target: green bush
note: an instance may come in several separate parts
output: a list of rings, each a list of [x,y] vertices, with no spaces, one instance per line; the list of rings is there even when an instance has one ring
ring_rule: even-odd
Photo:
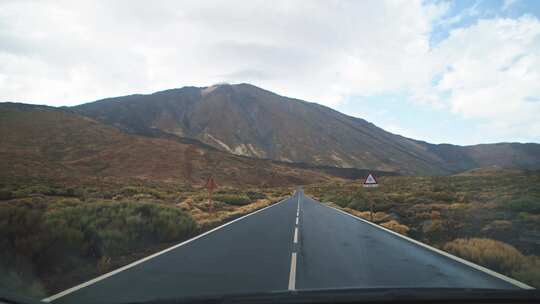
[[[13,193],[9,190],[2,189],[1,191],[0,189],[0,200],[8,200],[13,198]]]
[[[428,197],[435,201],[447,202],[451,202],[456,200],[456,198],[455,194],[452,193],[447,191],[435,191],[437,192],[432,192],[428,194]]]
[[[341,207],[348,207],[352,200],[352,199],[349,195],[332,193],[323,193],[321,199],[326,202],[333,202]]]
[[[72,197],[76,197],[81,195],[80,191],[77,190],[73,188],[50,188],[49,192],[44,194],[50,195],[61,196]]]
[[[37,275],[48,277],[55,274],[60,274],[90,265],[94,268],[102,256],[115,258],[151,248],[160,244],[182,240],[194,234],[196,227],[194,220],[186,213],[178,208],[157,204],[122,202],[81,202],[76,198],[59,200],[49,205],[29,199],[20,202],[0,204],[0,269],[20,273],[22,277],[34,276],[34,270],[38,271]]]
[[[540,257],[536,256],[527,256],[526,262],[521,269],[517,270],[512,273],[513,277],[536,288],[540,288]]]
[[[120,194],[127,196],[132,196],[140,193],[139,189],[137,187],[129,186],[127,187],[125,187],[120,190],[119,193]]]
[[[250,198],[248,199],[255,200],[262,199],[266,199],[267,197],[264,193],[253,191],[249,191],[245,194]]]
[[[120,194],[129,197],[140,194],[147,194],[159,199],[163,199],[166,195],[154,189],[145,187],[139,187],[129,186],[121,189],[118,194]],[[114,196],[111,193],[111,197]]]
[[[32,186],[20,189],[17,190],[13,193],[15,197],[26,197],[32,195],[38,194],[47,195],[54,195],[56,194],[55,190],[47,186],[41,185],[35,185],[37,186]]]
[[[362,211],[369,210],[370,208],[370,204],[368,200],[362,199],[354,199],[350,201],[350,203],[346,206],[348,207],[357,210]]]
[[[224,194],[218,194],[213,197],[214,200],[219,201],[220,201],[227,204],[240,206],[243,205],[249,204],[251,201],[249,197],[245,195]]]
[[[536,213],[540,213],[540,198],[535,197],[531,196],[523,196],[525,197],[520,197],[509,201],[509,202],[505,204],[505,207],[513,211],[518,212]]]

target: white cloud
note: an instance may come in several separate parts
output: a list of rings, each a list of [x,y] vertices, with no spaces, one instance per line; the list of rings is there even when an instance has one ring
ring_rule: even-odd
[[[499,138],[516,138],[523,141],[540,139],[540,103],[535,101],[540,95],[540,26],[540,22],[535,18],[525,16],[518,19],[499,19],[481,20],[471,27],[452,31],[449,37],[434,50],[433,54],[444,67],[444,71],[435,89],[438,93],[450,92],[447,102],[451,111],[468,118],[478,118],[485,122],[484,130],[489,134],[503,135]]]
[[[447,108],[457,114],[485,120],[491,132],[509,132],[509,138],[538,140],[539,128],[533,117],[538,115],[537,89],[539,65],[538,20],[531,17],[524,17],[517,20],[497,19],[483,20],[468,28],[457,29],[435,47],[429,45],[434,24],[449,22],[444,17],[450,6],[449,2],[401,1],[224,1],[154,1],[151,5],[146,1],[0,1],[0,100],[20,101],[58,105],[71,105],[111,96],[135,93],[145,93],[187,85],[203,86],[219,82],[248,82],[282,94],[334,106],[349,96],[374,96],[391,93],[409,94],[412,100]],[[476,3],[462,13],[471,16],[479,15]]]
[[[2,99],[31,101],[53,104],[74,104],[102,97],[137,92],[147,92],[186,85],[207,85],[217,82],[250,82],[284,94],[332,105],[351,94],[374,95],[390,90],[401,90],[429,79],[429,66],[425,65],[423,58],[429,50],[430,22],[446,10],[447,3],[423,5],[421,1],[355,1],[349,2],[319,1],[184,1],[161,1],[150,5],[145,1],[35,1],[7,1],[0,6],[0,74],[3,79],[0,95]]]

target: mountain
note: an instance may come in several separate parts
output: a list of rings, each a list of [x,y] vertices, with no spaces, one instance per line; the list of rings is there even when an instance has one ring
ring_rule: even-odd
[[[498,165],[509,168],[526,169],[540,169],[540,145],[511,143],[469,146],[435,145],[390,133],[362,119],[346,115],[321,105],[278,95],[269,91],[247,84],[230,85],[224,84],[201,88],[186,87],[158,92],[147,95],[134,95],[104,99],[66,109],[119,128],[130,133],[158,137],[173,135],[198,140],[223,151],[245,156],[291,162],[297,162],[351,168],[366,168],[398,172],[402,174],[449,174],[484,166]]]
[[[443,159],[449,165],[453,172],[461,172],[479,168],[499,167],[503,169],[532,170],[540,170],[540,144],[530,143],[495,143],[493,144],[483,144],[468,146],[460,146],[445,144],[436,145],[426,144],[430,152],[433,152]]]
[[[59,182],[66,184],[77,184],[103,176],[112,181],[135,179],[169,182],[183,182],[190,179],[193,184],[202,184],[207,176],[212,174],[220,185],[279,186],[319,182],[339,179],[339,175],[363,174],[362,172],[334,171],[324,168],[317,169],[307,165],[299,165],[242,157],[218,150],[193,140],[162,138],[154,138],[125,133],[117,129],[90,118],[78,115],[58,108],[10,103],[0,103],[0,183],[11,183],[21,180],[45,180]]]
[[[504,169],[498,166],[487,166],[489,167],[485,167],[473,169],[462,172],[458,174],[455,175],[457,176],[502,176],[523,175],[527,173],[522,170],[514,169]]]

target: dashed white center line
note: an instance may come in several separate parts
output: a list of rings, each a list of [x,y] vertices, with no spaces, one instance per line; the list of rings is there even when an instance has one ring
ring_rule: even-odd
[[[288,289],[291,290],[295,290],[296,270],[297,257],[297,253],[293,250],[291,257],[291,265],[289,277],[289,282]],[[298,242],[298,228],[299,222],[300,200],[300,196],[298,196],[297,205],[297,209],[295,222],[295,226],[293,242],[295,244],[299,243]]]
[[[296,252],[293,252],[291,258],[291,266],[290,270],[289,281],[288,290],[295,290],[295,286],[296,270],[296,262],[297,256]]]

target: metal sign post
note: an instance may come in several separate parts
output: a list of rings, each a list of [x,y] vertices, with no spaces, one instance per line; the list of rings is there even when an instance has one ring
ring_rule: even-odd
[[[366,178],[363,183],[363,187],[368,188],[373,188],[378,187],[379,184],[378,183],[376,179],[372,173],[369,173],[369,174]],[[369,198],[370,204],[370,221],[373,222],[373,199],[371,198]]]

